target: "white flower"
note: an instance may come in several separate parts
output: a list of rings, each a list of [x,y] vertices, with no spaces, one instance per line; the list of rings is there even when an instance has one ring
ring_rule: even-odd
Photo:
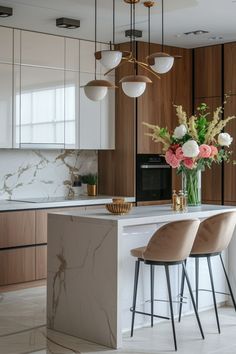
[[[185,158],[186,157],[193,158],[198,156],[200,152],[199,147],[196,141],[192,140],[190,140],[183,144],[182,149]]]
[[[233,139],[228,133],[220,133],[218,137],[218,141],[219,145],[224,146],[230,147],[228,146],[232,143]]]
[[[187,129],[185,125],[183,124],[181,124],[181,125],[175,128],[173,136],[175,137],[173,138],[179,139],[183,138],[186,134],[187,133]]]

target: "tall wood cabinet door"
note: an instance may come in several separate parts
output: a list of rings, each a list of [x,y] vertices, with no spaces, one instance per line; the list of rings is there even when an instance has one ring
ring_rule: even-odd
[[[107,94],[105,98],[101,101],[101,138],[100,149],[104,149],[108,150],[111,149],[115,149],[115,89],[109,89]],[[108,76],[101,76],[101,79],[107,80],[112,83],[115,84],[115,78],[112,74]]]
[[[229,149],[233,151],[233,153],[230,163],[225,163],[224,166],[224,198],[225,204],[232,205],[236,205],[236,165],[233,165],[232,161],[236,159],[236,119],[235,119],[230,122],[229,123],[225,129],[225,131],[231,135],[234,139],[232,144]],[[225,117],[231,116],[236,114],[236,95],[235,95],[228,97],[227,103],[225,106]]]
[[[47,246],[45,245],[43,246],[37,246],[35,250],[36,254],[36,280],[45,279],[47,276]]]
[[[21,283],[35,280],[35,247],[29,247],[27,248],[15,249],[4,251],[0,251],[0,267],[1,271],[0,274],[0,285],[5,285],[10,284]]]
[[[8,212],[0,213],[0,248],[5,248],[26,245],[31,245],[35,244],[35,211],[20,211],[18,212]]]
[[[222,200],[221,201],[222,197],[221,193],[222,189],[222,166],[215,163],[213,163],[210,169],[206,167],[205,171],[202,174],[202,199],[204,203],[217,204],[221,204]],[[209,119],[213,117],[213,113],[217,107],[221,106],[221,98],[217,97],[209,98],[195,99],[195,111],[197,114],[196,108],[202,103],[206,103],[209,108],[210,114]]]
[[[226,94],[236,94],[236,47],[236,43],[226,43],[228,44],[224,44],[224,90]]]
[[[138,153],[162,153],[162,144],[156,143],[148,136],[144,133],[150,132],[148,128],[143,125],[143,122],[146,122],[150,124],[167,126],[162,115],[162,104],[161,100],[163,95],[162,90],[163,80],[166,80],[166,76],[160,80],[144,69],[138,67],[138,74],[148,76],[152,80],[152,84],[147,84],[144,94],[137,99],[137,139]],[[138,61],[144,61],[148,55],[148,47],[147,43],[138,42]],[[151,48],[151,53],[158,52],[160,51],[160,46],[152,43]]]
[[[222,95],[222,45],[217,45],[213,46],[205,47],[194,49],[194,64],[195,86],[194,84],[195,96],[196,98],[203,97],[214,97]]]

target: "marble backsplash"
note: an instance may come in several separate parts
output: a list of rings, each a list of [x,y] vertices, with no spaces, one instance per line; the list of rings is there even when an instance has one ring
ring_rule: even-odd
[[[0,150],[0,199],[12,199],[42,197],[46,197],[67,196],[68,192],[68,188],[63,182],[70,180],[71,174],[73,172],[80,175],[97,172],[97,151],[53,150]]]

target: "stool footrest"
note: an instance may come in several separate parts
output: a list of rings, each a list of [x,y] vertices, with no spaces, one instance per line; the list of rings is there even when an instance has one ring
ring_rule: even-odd
[[[230,296],[230,294],[228,293],[223,292],[215,291],[216,294],[218,294]],[[212,290],[208,289],[198,289],[198,291],[211,292],[212,294]]]
[[[130,311],[133,313],[135,313],[148,316],[152,316],[150,313],[148,313],[140,311],[134,310],[132,306],[130,309]],[[153,314],[153,317],[154,317],[162,319],[170,320],[170,318],[168,317],[163,316],[159,315],[157,315]]]

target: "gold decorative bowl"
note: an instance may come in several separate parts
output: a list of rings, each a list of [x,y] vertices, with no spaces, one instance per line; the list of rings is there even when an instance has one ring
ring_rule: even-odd
[[[132,208],[132,204],[127,202],[122,202],[124,203],[114,203],[106,204],[106,209],[111,213],[115,215],[123,215],[129,213],[129,212]]]

